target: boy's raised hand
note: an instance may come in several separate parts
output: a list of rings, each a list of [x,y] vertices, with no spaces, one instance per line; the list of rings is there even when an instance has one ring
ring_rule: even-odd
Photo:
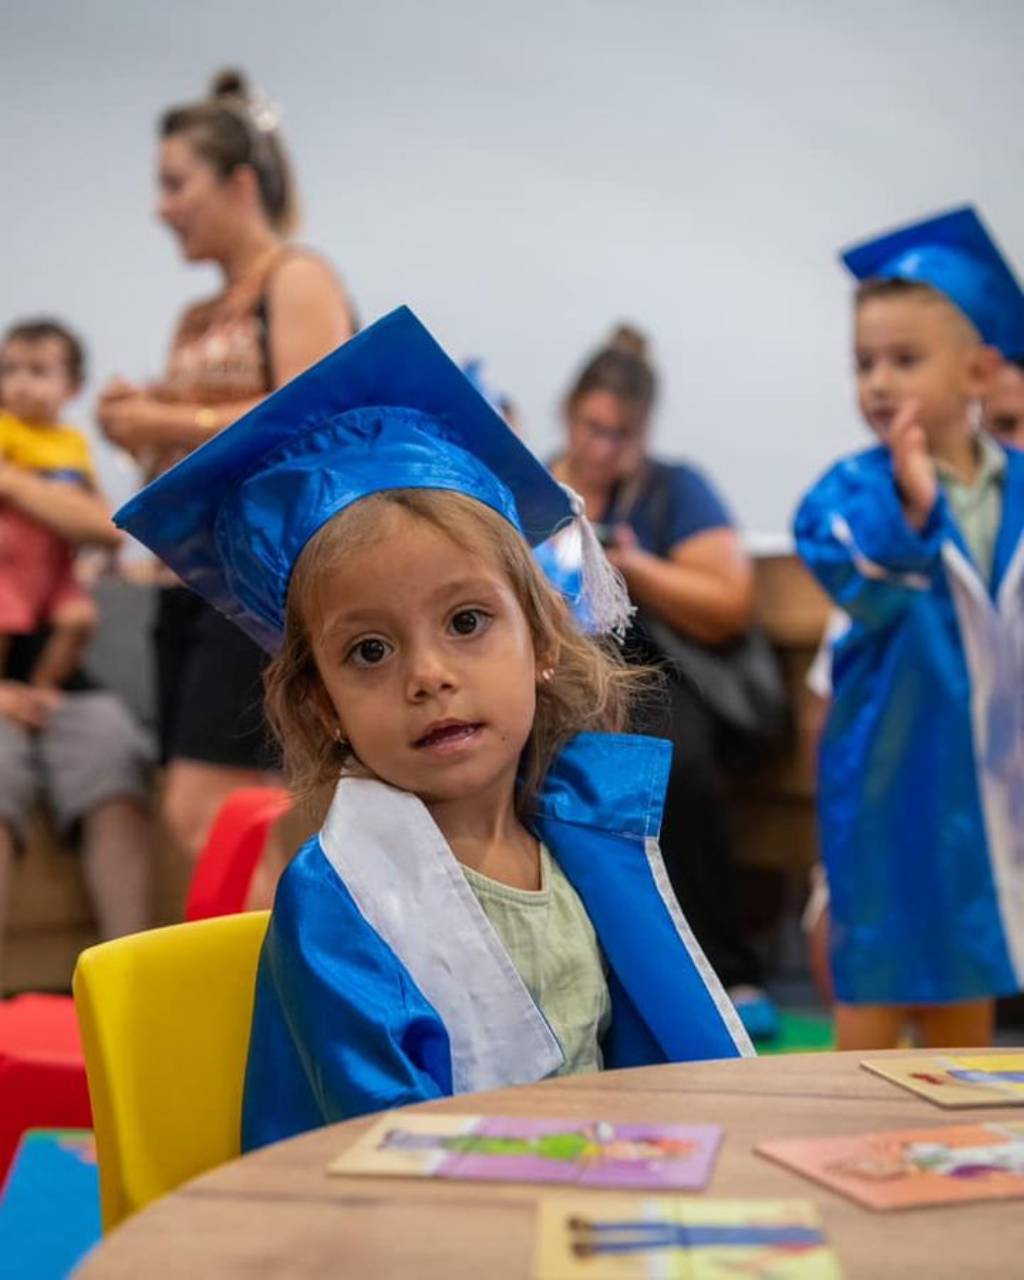
[[[934,464],[928,452],[926,435],[919,419],[919,407],[916,400],[909,399],[900,408],[887,435],[886,442],[891,452],[895,477],[902,498],[906,519],[917,530],[923,528],[934,506],[938,493],[938,484]]]

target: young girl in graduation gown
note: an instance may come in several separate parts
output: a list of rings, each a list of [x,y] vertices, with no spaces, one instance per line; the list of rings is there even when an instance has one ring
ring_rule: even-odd
[[[522,445],[408,310],[400,309],[355,338],[152,485],[119,512],[119,523],[160,554],[183,579],[276,656],[268,675],[268,707],[299,790],[335,786],[320,832],[298,852],[280,882],[259,967],[242,1120],[243,1147],[249,1149],[325,1123],[455,1093],[533,1082],[557,1073],[746,1054],[750,1043],[671,894],[656,841],[671,750],[668,742],[621,734],[635,677],[605,643],[579,632],[529,550],[573,517],[577,505]],[[628,606],[588,527],[592,616],[609,630],[624,625]]]

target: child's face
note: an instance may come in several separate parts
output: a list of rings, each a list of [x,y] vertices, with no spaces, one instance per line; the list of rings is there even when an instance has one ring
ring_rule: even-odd
[[[532,729],[536,702],[537,663],[527,621],[505,574],[489,553],[472,554],[429,523],[397,507],[385,508],[381,536],[357,557],[328,576],[321,587],[311,631],[314,658],[342,734],[364,766],[381,779],[432,803],[492,797],[499,801],[511,795],[520,757]]]
[[[855,365],[859,407],[867,423],[884,440],[901,405],[910,397],[918,402],[921,424],[931,443],[955,431],[969,431],[968,405],[984,393],[987,349],[981,347],[955,309],[939,299],[910,295],[872,298],[860,304],[855,317]]]
[[[1011,362],[1004,362],[995,373],[985,397],[985,420],[988,430],[1005,443],[1018,448],[1024,448],[1024,370]]]
[[[0,406],[30,424],[51,425],[57,421],[62,407],[78,390],[68,370],[68,355],[65,343],[55,335],[37,339],[11,339],[0,350]]]

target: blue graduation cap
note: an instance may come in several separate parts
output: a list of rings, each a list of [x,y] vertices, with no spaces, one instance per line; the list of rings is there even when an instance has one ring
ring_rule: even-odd
[[[892,231],[840,252],[841,259],[857,279],[899,279],[926,284],[945,294],[972,322],[985,343],[998,348],[1009,359],[1024,356],[1024,292],[992,237],[973,206],[965,206]]]
[[[550,476],[407,307],[390,313],[278,391],[136,495],[115,514],[115,522],[146,545],[196,591],[268,651],[276,650],[282,637],[287,590],[292,569],[305,544],[333,515],[374,492],[403,488],[446,489],[466,494],[497,510],[535,546],[580,513],[581,503]]]

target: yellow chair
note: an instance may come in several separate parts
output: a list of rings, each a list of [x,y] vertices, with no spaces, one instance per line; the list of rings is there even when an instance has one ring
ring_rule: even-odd
[[[79,957],[72,985],[82,1034],[100,1172],[102,1218],[104,1231],[186,1180],[239,1155],[241,1106],[257,964],[270,913],[253,912],[177,925],[120,938],[85,950]]]

